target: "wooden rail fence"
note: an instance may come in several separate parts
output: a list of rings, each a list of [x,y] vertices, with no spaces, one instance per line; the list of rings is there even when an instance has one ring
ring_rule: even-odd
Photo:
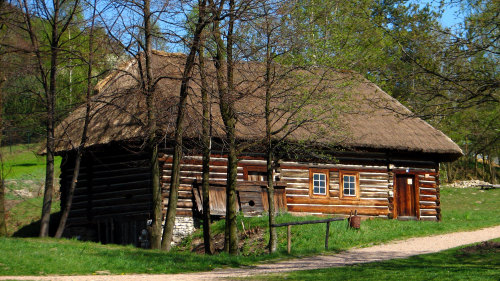
[[[330,226],[330,222],[337,221],[342,221],[346,219],[344,218],[327,218],[329,219],[317,220],[308,221],[290,222],[286,223],[272,224],[271,227],[280,227],[287,226],[287,251],[289,255],[291,251],[291,226],[294,225],[316,224],[319,223],[326,223],[325,245],[325,250],[328,250],[329,232]]]

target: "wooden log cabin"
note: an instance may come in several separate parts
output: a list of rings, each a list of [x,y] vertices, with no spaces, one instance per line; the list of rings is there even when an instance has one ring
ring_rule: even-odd
[[[354,72],[329,70],[321,72],[319,80],[316,68],[309,77],[301,69],[299,84],[286,80],[274,89],[283,92],[286,88],[292,95],[307,92],[319,101],[309,104],[304,110],[316,114],[307,124],[283,135],[276,136],[288,146],[276,152],[277,160],[273,167],[276,184],[275,203],[277,210],[295,214],[346,215],[355,210],[361,216],[395,219],[440,220],[439,163],[458,159],[462,154],[460,148],[448,137],[424,121],[416,117],[405,107],[373,84]],[[96,85],[91,107],[91,118],[85,152],[65,235],[107,243],[131,244],[140,245],[140,233],[146,228],[152,213],[152,193],[150,188],[149,153],[143,149],[146,119],[145,99],[138,89],[136,77],[138,73],[137,59],[131,59]],[[234,103],[240,113],[237,128],[238,142],[249,147],[240,154],[238,164],[238,208],[245,215],[259,215],[268,210],[264,150],[258,143],[264,137],[264,133],[261,66],[255,63],[242,63],[238,65],[238,92],[240,99]],[[190,96],[185,124],[185,150],[181,165],[181,181],[175,235],[182,238],[197,226],[197,219],[203,211],[200,191],[202,164],[199,141],[201,129],[200,80],[196,72],[190,86]],[[172,138],[184,55],[159,52],[154,51],[154,72],[170,77],[159,80],[155,93],[161,151],[159,155],[162,177],[161,181],[165,212],[167,208],[172,156]],[[219,216],[225,215],[225,190],[227,155],[224,139],[224,132],[216,97],[217,92],[212,68],[207,73],[210,81],[212,138],[213,147],[210,168],[211,215]],[[57,153],[63,157],[61,168],[61,198],[63,203],[67,194],[74,165],[75,147],[79,145],[85,111],[84,105],[76,109],[56,127]],[[276,127],[292,120],[291,115],[284,112],[274,114]],[[274,102],[281,105],[287,103],[282,99]],[[285,109],[277,105],[277,111]]]

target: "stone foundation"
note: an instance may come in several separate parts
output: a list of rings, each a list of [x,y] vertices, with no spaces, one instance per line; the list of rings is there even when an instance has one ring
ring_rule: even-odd
[[[192,217],[183,217],[177,216],[175,219],[175,224],[173,232],[172,244],[174,245],[179,243],[186,237],[193,233],[196,229],[195,224],[197,223],[195,219]]]

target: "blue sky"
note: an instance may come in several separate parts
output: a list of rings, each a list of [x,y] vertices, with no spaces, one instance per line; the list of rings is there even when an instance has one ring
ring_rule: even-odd
[[[459,14],[460,8],[459,4],[454,4],[452,5],[447,5],[445,10],[441,16],[440,23],[445,27],[452,28],[456,26],[463,21],[463,14]],[[422,5],[429,4],[437,10],[439,5],[439,1],[437,0],[412,0],[411,3],[416,3]]]

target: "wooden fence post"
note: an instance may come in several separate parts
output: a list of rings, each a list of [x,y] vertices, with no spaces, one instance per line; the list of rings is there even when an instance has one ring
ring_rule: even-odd
[[[288,225],[287,228],[287,251],[289,255],[291,251],[291,225]]]
[[[326,224],[326,229],[325,244],[325,250],[328,250],[328,245],[329,235],[330,223],[329,220]]]

